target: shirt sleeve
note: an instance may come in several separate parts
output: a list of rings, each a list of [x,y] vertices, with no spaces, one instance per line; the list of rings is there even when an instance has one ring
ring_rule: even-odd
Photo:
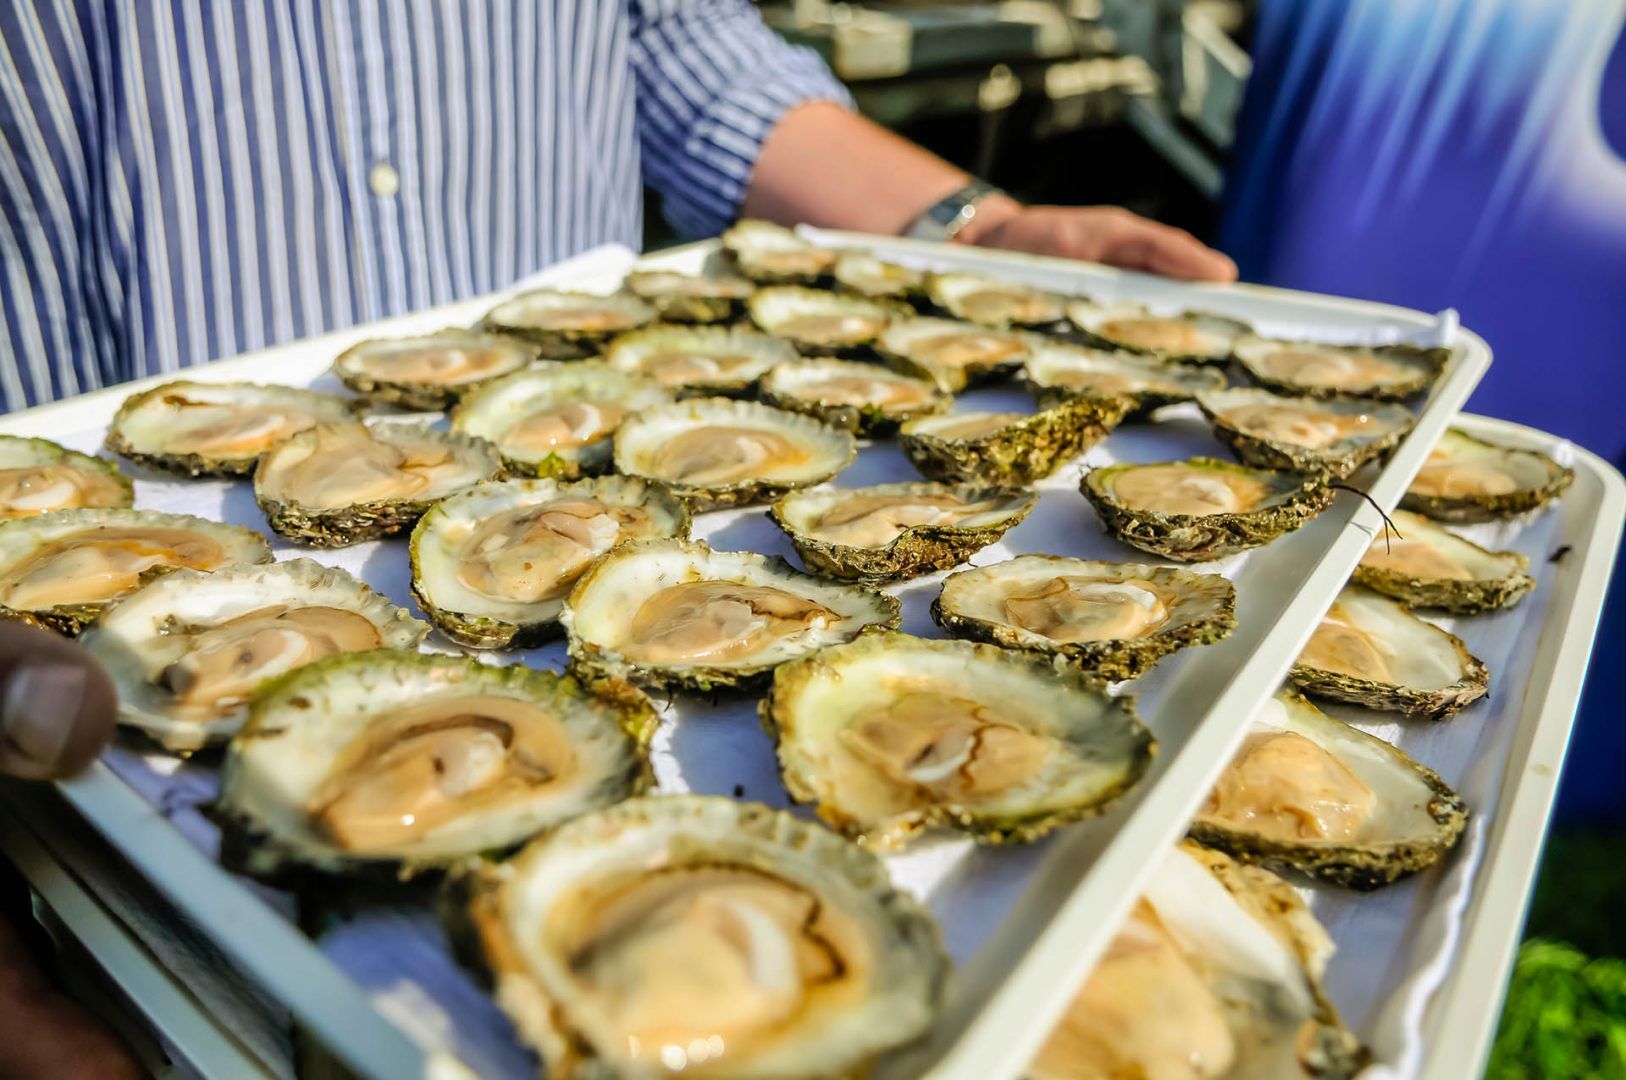
[[[851,97],[818,55],[810,49],[791,46],[766,26],[748,0],[632,0],[631,64],[637,85],[637,116],[645,180],[661,194],[664,216],[679,232],[694,236],[715,235],[737,216],[763,142],[784,114],[795,106],[819,99],[851,107]]]

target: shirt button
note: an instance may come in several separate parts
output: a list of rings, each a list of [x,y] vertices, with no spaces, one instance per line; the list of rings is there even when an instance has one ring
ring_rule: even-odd
[[[371,170],[369,174],[369,186],[375,195],[384,198],[391,197],[398,192],[400,185],[400,178],[398,172],[387,162],[378,162]]]

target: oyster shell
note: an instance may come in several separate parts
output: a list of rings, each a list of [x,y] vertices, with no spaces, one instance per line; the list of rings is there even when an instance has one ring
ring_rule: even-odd
[[[1216,643],[1236,627],[1234,586],[1222,576],[1156,566],[1103,562],[1043,555],[1027,555],[949,575],[930,610],[935,621],[953,636],[1039,653],[1062,656],[1106,682],[1137,678],[1168,654],[1186,646]]]
[[[521,338],[537,346],[543,359],[569,360],[594,355],[612,335],[641,327],[655,319],[655,309],[634,296],[624,294],[602,295],[551,289],[539,289],[518,294],[494,307],[482,320],[485,329]]]
[[[1234,342],[1234,355],[1239,365],[1253,382],[1281,393],[1317,397],[1344,395],[1399,401],[1425,390],[1438,378],[1450,350],[1401,346],[1347,346],[1262,338],[1247,333]]]
[[[729,321],[743,313],[744,303],[756,286],[744,277],[692,275],[670,270],[637,270],[628,273],[625,280],[627,290],[653,307],[660,319],[670,322],[689,323],[712,323]]]
[[[1347,476],[1368,461],[1387,453],[1411,430],[1416,418],[1404,407],[1354,399],[1320,399],[1281,397],[1265,390],[1241,388],[1200,394],[1197,401],[1217,437],[1245,463],[1263,468],[1323,471],[1338,477]]]
[[[344,546],[399,533],[409,528],[435,501],[502,473],[502,460],[486,441],[415,425],[350,423],[318,425],[277,445],[263,456],[253,478],[255,498],[273,530],[294,541],[322,547]]]
[[[527,367],[537,359],[540,351],[533,345],[509,335],[450,328],[420,336],[362,341],[340,354],[333,364],[333,372],[347,387],[371,401],[426,411],[446,410],[469,390]]]
[[[764,332],[788,341],[805,355],[862,356],[898,313],[895,308],[863,298],[794,286],[770,286],[758,290],[747,303],[752,322]]]
[[[1133,353],[1075,346],[1061,343],[1036,344],[1033,353],[1024,363],[1025,381],[1039,406],[1046,409],[1064,400],[1082,394],[1123,398],[1130,404],[1125,419],[1141,419],[1162,406],[1192,400],[1201,393],[1225,389],[1227,382],[1224,372],[1214,368],[1175,363]]]
[[[806,416],[758,404],[720,399],[692,399],[646,410],[624,423],[615,436],[615,461],[618,472],[666,484],[698,510],[768,501],[790,490],[826,481],[852,462],[857,453],[854,437]]]
[[[1282,864],[1344,886],[1369,891],[1435,864],[1455,845],[1466,823],[1467,809],[1458,795],[1438,776],[1389,743],[1324,714],[1301,695],[1284,691],[1266,703],[1252,721],[1248,734],[1191,825],[1192,839],[1244,861]]]
[[[994,328],[1049,326],[1065,319],[1065,302],[1060,296],[1028,285],[986,277],[978,274],[953,272],[927,274],[925,282],[926,294],[937,308],[960,320]]]
[[[1125,399],[1075,395],[1033,414],[969,412],[923,417],[907,421],[899,430],[899,446],[922,476],[947,483],[962,482],[1024,488],[1046,477],[1105,437],[1122,419],[1129,405]]]
[[[469,393],[451,412],[451,430],[487,441],[497,450],[507,468],[516,474],[569,479],[606,472],[612,465],[613,434],[628,414],[671,400],[670,394],[654,381],[595,361],[567,363],[546,362],[491,382]]]
[[[788,535],[809,572],[846,580],[895,581],[957,566],[1023,520],[1034,506],[1038,496],[1019,490],[923,483],[897,483],[858,488],[823,488],[794,492],[774,503],[770,517]]]
[[[1091,470],[1081,481],[1081,491],[1099,514],[1108,533],[1131,546],[1177,561],[1211,560],[1264,544],[1296,529],[1331,503],[1333,492],[1322,475],[1264,470],[1208,458],[1193,458],[1186,461],[1144,464],[1120,463]]]
[[[161,574],[180,568],[210,571],[231,565],[270,562],[269,544],[260,533],[191,516],[116,508],[60,510],[0,524],[0,618],[17,618],[74,635],[111,604]]]
[[[480,648],[522,648],[536,646],[558,632],[557,619],[567,593],[590,563],[615,545],[629,539],[688,536],[691,518],[685,504],[662,488],[633,478],[603,477],[568,484],[546,479],[482,483],[437,503],[416,523],[409,546],[414,599],[434,624],[457,643]]]
[[[1535,586],[1526,555],[1511,551],[1489,551],[1436,525],[1423,516],[1397,509],[1392,515],[1396,536],[1376,536],[1355,572],[1352,581],[1398,600],[1410,608],[1437,608],[1459,614],[1470,614],[1512,606]]]
[[[909,373],[931,379],[951,391],[958,391],[968,386],[1006,376],[1019,369],[1031,351],[1027,336],[1008,330],[993,329],[951,319],[921,316],[900,319],[886,328],[875,342],[876,351],[890,363]]]
[[[109,426],[106,448],[134,462],[190,476],[245,476],[253,472],[261,452],[317,424],[350,421],[355,415],[355,403],[331,394],[285,386],[175,381],[130,396],[121,406]]]
[[[1411,614],[1401,604],[1359,586],[1345,586],[1289,672],[1292,683],[1314,696],[1436,720],[1444,719],[1486,694],[1490,676],[1483,663],[1470,654],[1460,638]]]
[[[1129,302],[1099,304],[1086,300],[1077,300],[1067,305],[1067,317],[1091,342],[1107,347],[1152,355],[1168,361],[1204,364],[1224,364],[1231,358],[1237,339],[1251,329],[1246,323],[1219,315],[1191,311],[1165,315],[1156,313],[1145,305]]]
[[[334,657],[302,668],[255,695],[246,725],[232,740],[224,764],[215,815],[223,823],[221,862],[234,869],[275,880],[297,870],[403,877],[459,861],[462,857],[507,849],[569,819],[641,792],[651,783],[646,748],[658,718],[646,697],[622,683],[587,684],[555,672],[480,664],[472,658],[377,650]]]
[[[576,671],[622,677],[653,686],[704,690],[741,686],[760,679],[779,664],[830,644],[847,641],[873,627],[896,627],[901,616],[898,600],[866,589],[823,581],[799,572],[783,560],[748,552],[713,552],[705,543],[669,539],[634,541],[614,549],[583,575],[568,597],[560,619],[568,635],[571,665]]]
[[[113,462],[67,449],[45,439],[0,435],[0,523],[64,509],[128,508],[133,502],[133,486]]]
[[[80,642],[106,669],[119,692],[120,722],[139,729],[170,751],[189,752],[227,739],[243,724],[254,689],[299,667],[332,655],[380,648],[415,649],[429,628],[341,569],[327,567],[306,558],[287,561],[205,572],[177,570],[151,581],[113,606],[84,633]]]
[[[791,230],[766,221],[746,219],[725,230],[720,237],[723,248],[730,253],[742,274],[753,281],[765,284],[818,284],[830,274],[837,257],[838,252],[813,245]]]
[[[843,251],[835,261],[832,271],[837,286],[854,294],[871,298],[885,298],[911,302],[924,298],[924,272],[881,259],[871,252],[861,251]]]
[[[760,707],[764,726],[776,740],[782,779],[793,800],[814,804],[819,817],[867,847],[898,847],[928,827],[949,827],[967,832],[982,843],[1029,842],[1064,824],[1103,812],[1141,778],[1157,746],[1137,717],[1130,697],[1108,697],[1074,668],[992,646],[891,633],[869,635],[780,666]]]
[[[1574,470],[1560,465],[1543,453],[1486,442],[1452,428],[1441,437],[1399,505],[1438,520],[1453,522],[1479,522],[1529,512],[1559,498],[1574,480]]]
[[[605,354],[606,361],[615,369],[651,378],[678,396],[744,395],[774,366],[797,359],[799,354],[789,342],[746,329],[711,327],[655,327],[622,335],[612,342]]]
[[[894,431],[904,420],[945,410],[953,404],[951,396],[934,382],[902,374],[873,364],[832,359],[813,359],[782,364],[764,376],[757,394],[766,405],[811,415],[835,427],[865,436],[873,436]]]
[[[488,972],[522,1039],[539,1051],[549,1080],[669,1075],[681,1070],[709,1077],[771,1077],[783,1080],[863,1076],[872,1057],[923,1036],[937,1014],[950,966],[934,921],[916,900],[893,887],[882,862],[818,826],[766,807],[717,797],[668,796],[637,799],[580,818],[537,840],[503,864],[472,864],[447,892],[443,909],[464,959]]]

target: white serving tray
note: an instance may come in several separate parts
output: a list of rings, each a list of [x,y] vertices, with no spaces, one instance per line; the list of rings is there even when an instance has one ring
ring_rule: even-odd
[[[955,840],[930,843],[890,860],[896,879],[929,899],[961,964],[947,1013],[927,1045],[883,1063],[886,1076],[1005,1077],[1019,1072],[1124,914],[1157,856],[1178,836],[1261,700],[1271,692],[1379,526],[1374,509],[1344,495],[1313,523],[1263,550],[1217,564],[1238,582],[1240,627],[1227,642],[1174,657],[1136,687],[1143,713],[1163,745],[1156,766],[1132,798],[1099,821],[1075,826],[1027,849],[985,850]],[[209,771],[122,748],[62,791],[165,893],[341,1058],[363,1075],[418,1076],[459,1058],[491,1075],[515,1075],[515,1049],[484,999],[449,964],[422,912],[383,912],[315,945],[287,918],[286,905],[221,870],[211,858],[212,836],[194,806],[212,787]],[[1513,776],[1496,801],[1478,881],[1459,910],[1473,937],[1458,962],[1483,968],[1475,985],[1449,977],[1444,994],[1430,995],[1439,975],[1390,995],[1422,1010],[1434,999],[1425,1031],[1448,1031],[1461,1065],[1484,1045],[1459,1018],[1437,1027],[1440,1010],[1490,1013],[1522,907],[1619,525],[1619,477],[1587,454],[1573,453],[1581,478],[1560,512],[1572,556],[1556,568],[1530,676],[1547,691],[1521,695],[1514,748],[1551,771]],[[1246,286],[1221,288],[1183,285],[1071,262],[863,238],[904,259],[975,268],[1064,290],[1218,310],[1278,328],[1358,339],[1428,330],[1436,320],[1404,309]],[[768,748],[744,699],[713,707],[681,701],[656,748],[661,786],[727,793],[742,780],[751,798],[783,802]],[[486,298],[189,370],[188,378],[332,384],[324,369],[344,346],[361,338],[473,321],[494,300]],[[1102,537],[1069,469],[1047,483],[1035,514],[977,563],[1035,550],[1130,560],[1141,556]],[[1483,341],[1459,331],[1453,359],[1410,436],[1378,477],[1362,476],[1376,502],[1391,508],[1490,360]],[[43,435],[89,450],[131,385],[0,419],[0,432]],[[245,524],[261,525],[244,485],[185,482],[136,471],[140,506],[198,510]],[[1123,428],[1085,458],[1089,462],[1219,452],[1189,409],[1156,426]],[[314,553],[279,545],[279,558],[304,553],[346,566],[405,604],[405,557],[399,542]],[[695,531],[720,546],[789,552],[783,539],[752,509],[702,516]],[[553,268],[541,279],[583,288],[612,288],[632,256],[611,249]],[[867,449],[841,482],[853,484],[914,477],[894,446]],[[938,577],[902,586],[906,630],[936,634],[925,613]],[[650,262],[693,267],[711,250],[696,244]],[[526,656],[529,663],[559,663],[556,647]],[[1408,1035],[1397,1040],[1396,1065],[1419,1044]],[[998,390],[977,392],[986,402],[1022,396]]]

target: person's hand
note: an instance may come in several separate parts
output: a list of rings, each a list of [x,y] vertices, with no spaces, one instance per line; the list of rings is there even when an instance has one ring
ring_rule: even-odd
[[[116,720],[116,693],[108,676],[86,651],[59,635],[16,622],[0,621],[0,773],[25,779],[45,779],[71,775],[93,760],[112,736]]]
[[[996,194],[978,204],[976,215],[954,239],[972,245],[1087,260],[1189,280],[1229,282],[1237,278],[1237,266],[1225,255],[1208,247],[1185,230],[1155,222],[1118,207],[1025,206]]]

